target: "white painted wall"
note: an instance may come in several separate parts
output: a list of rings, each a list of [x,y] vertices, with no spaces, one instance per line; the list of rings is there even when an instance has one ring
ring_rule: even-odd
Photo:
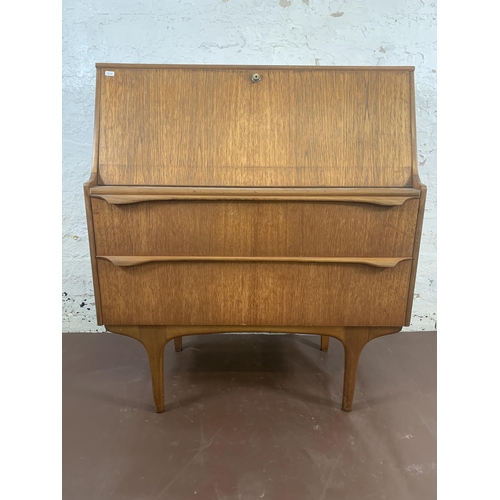
[[[196,0],[191,3],[180,0],[63,0],[63,332],[104,331],[96,326],[96,321],[82,186],[89,176],[92,156],[95,62],[231,64],[323,65],[416,65],[415,73],[420,176],[428,189],[428,194],[412,321],[408,330],[428,330],[436,328],[436,3],[428,0]]]

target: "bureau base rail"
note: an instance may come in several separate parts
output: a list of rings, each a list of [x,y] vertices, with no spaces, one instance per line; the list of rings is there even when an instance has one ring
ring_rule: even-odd
[[[182,336],[216,333],[254,332],[281,333],[312,334],[321,336],[321,347],[322,351],[327,351],[329,337],[335,338],[343,344],[344,350],[344,378],[342,402],[342,410],[349,413],[352,409],[358,364],[362,350],[367,343],[378,337],[399,332],[402,326],[374,327],[336,327],[292,326],[153,326],[128,325],[105,325],[106,331],[131,337],[141,342],[147,352],[150,365],[154,403],[156,412],[160,413],[164,411],[164,350],[166,345],[170,340],[174,340],[176,352],[182,351]]]

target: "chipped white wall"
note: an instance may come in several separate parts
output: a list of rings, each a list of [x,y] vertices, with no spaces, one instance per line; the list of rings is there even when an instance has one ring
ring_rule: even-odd
[[[95,62],[233,64],[319,65],[415,65],[420,176],[429,187],[416,289],[411,330],[431,330],[436,326],[436,4],[428,0],[200,0],[190,3],[179,0],[63,0],[63,332],[104,331],[96,326],[93,292],[82,187],[91,169],[94,99]]]

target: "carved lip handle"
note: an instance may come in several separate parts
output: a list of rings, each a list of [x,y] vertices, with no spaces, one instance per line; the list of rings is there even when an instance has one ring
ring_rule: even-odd
[[[109,261],[116,267],[127,267],[140,265],[148,263],[167,262],[179,262],[183,261],[196,262],[283,262],[306,263],[332,263],[361,264],[379,268],[393,268],[402,261],[412,260],[412,257],[392,257],[388,258],[350,257],[272,257],[226,256],[97,256],[97,258]]]
[[[168,201],[179,200],[186,201],[190,200],[195,201],[218,201],[222,200],[235,201],[241,200],[254,201],[305,201],[328,202],[345,202],[369,204],[391,207],[392,206],[400,206],[405,202],[414,197],[406,196],[395,196],[391,197],[375,196],[317,196],[267,195],[225,195],[221,194],[217,195],[211,195],[193,194],[195,195],[164,194],[160,195],[156,194],[104,194],[96,193],[91,195],[92,197],[104,200],[108,203],[114,205],[122,205],[156,201]]]

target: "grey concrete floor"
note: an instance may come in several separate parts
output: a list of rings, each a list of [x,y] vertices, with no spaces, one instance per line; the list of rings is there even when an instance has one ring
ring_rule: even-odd
[[[319,351],[320,336],[286,335],[212,335],[184,337],[184,351],[175,354],[172,341],[165,351],[165,413],[154,413],[147,357],[143,347],[133,339],[111,334],[63,334],[63,500],[135,499],[212,500],[306,500],[349,499],[428,500],[436,498],[436,332],[414,332],[381,337],[368,344],[362,353],[352,414],[340,410],[344,352],[340,343],[331,338],[329,352]]]

